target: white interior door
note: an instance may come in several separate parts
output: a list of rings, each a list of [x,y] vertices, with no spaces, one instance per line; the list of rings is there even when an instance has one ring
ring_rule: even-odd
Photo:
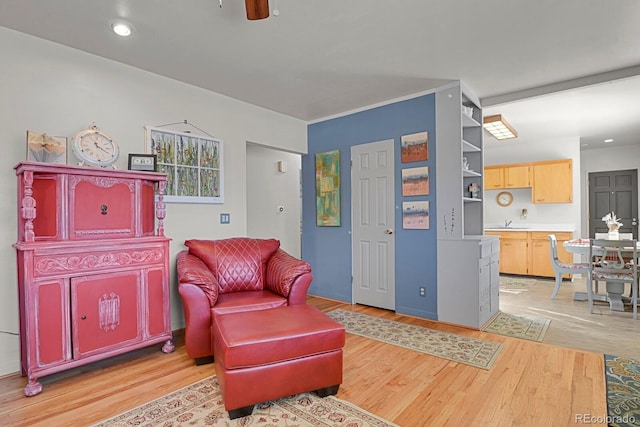
[[[353,294],[354,302],[387,309],[395,310],[395,248],[394,227],[394,140],[352,146],[351,150],[352,168],[352,236]]]

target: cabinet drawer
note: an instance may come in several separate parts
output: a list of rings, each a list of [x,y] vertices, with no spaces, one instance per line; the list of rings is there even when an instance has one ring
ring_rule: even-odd
[[[135,229],[135,180],[89,176],[79,176],[71,175],[69,179],[69,187],[70,239],[99,239],[107,237],[134,237]]]

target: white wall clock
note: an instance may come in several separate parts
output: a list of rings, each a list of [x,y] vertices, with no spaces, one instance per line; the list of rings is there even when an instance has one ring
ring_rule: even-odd
[[[118,160],[119,154],[119,146],[110,136],[100,130],[94,123],[90,128],[80,131],[74,136],[72,149],[74,153],[79,160],[81,165],[87,164],[93,166],[102,167],[106,167],[110,166],[115,168],[114,163]]]
[[[504,191],[500,192],[497,196],[497,203],[501,206],[505,207],[510,205],[513,201],[513,196],[510,192]]]

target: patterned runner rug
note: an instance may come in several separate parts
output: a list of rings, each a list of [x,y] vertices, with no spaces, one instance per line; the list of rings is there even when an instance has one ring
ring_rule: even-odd
[[[640,425],[640,362],[632,359],[608,355],[604,354],[605,368],[605,373],[607,388],[607,403],[609,420],[607,420],[609,426],[636,426]]]
[[[483,330],[487,332],[518,338],[525,339],[533,341],[542,342],[550,324],[550,320],[527,315],[517,315],[500,312],[495,317]]]
[[[346,310],[338,309],[327,313],[332,318],[345,325],[346,332],[362,336],[457,362],[484,369],[490,369],[502,348],[502,344],[433,330],[426,328],[394,321],[387,320]]]
[[[222,426],[229,427],[240,426],[244,427],[257,426],[345,426],[354,427],[377,426],[397,426],[334,396],[320,398],[314,393],[305,393],[277,400],[255,405],[252,415],[230,420],[225,409],[217,378],[213,376],[205,379],[143,405],[94,425],[93,427],[123,427],[138,426],[142,427],[169,426]]]

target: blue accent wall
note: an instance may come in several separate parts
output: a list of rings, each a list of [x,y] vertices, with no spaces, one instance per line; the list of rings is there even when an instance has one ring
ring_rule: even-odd
[[[435,165],[436,151],[435,136],[435,94],[429,94],[309,125],[308,130],[308,154],[302,157],[303,224],[302,239],[302,257],[311,264],[314,278],[308,293],[315,295],[352,303],[352,292],[351,191],[350,152],[351,146],[391,139],[395,140],[395,189],[394,194],[395,214],[396,312],[431,319],[437,319],[437,288],[436,227],[432,220],[430,230],[402,230],[402,201],[428,200],[430,204],[430,218],[437,218],[437,208],[435,204],[436,174]],[[341,227],[316,227],[315,166],[315,153],[340,149],[341,163]],[[430,194],[426,196],[403,197],[401,187],[401,169],[428,165],[430,178]],[[400,136],[428,131],[429,156],[428,161],[401,163]],[[425,287],[426,297],[419,297],[419,287]]]

